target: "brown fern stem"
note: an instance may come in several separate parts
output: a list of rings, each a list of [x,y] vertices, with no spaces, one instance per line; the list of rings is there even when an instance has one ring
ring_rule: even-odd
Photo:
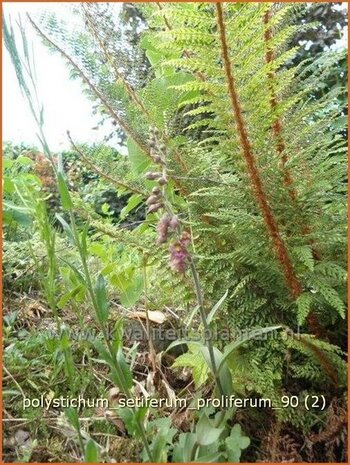
[[[337,387],[339,384],[339,379],[338,374],[327,354],[316,345],[308,338],[307,338],[302,335],[300,335],[297,340],[313,354],[323,368],[325,372],[328,376],[334,387]]]
[[[111,116],[120,126],[128,136],[134,140],[134,141],[143,152],[150,156],[149,153],[149,149],[139,137],[133,131],[129,126],[115,111],[97,88],[86,75],[83,71],[71,57],[60,47],[47,36],[38,26],[27,13],[28,19],[34,28],[39,34],[42,38],[58,51],[73,67],[78,73],[82,79],[90,88],[92,92],[96,95],[106,108]]]
[[[131,138],[144,154],[153,161],[153,160],[150,154],[150,149],[132,129],[123,118],[120,117],[108,102],[103,95],[91,81],[73,59],[60,47],[47,36],[37,25],[27,13],[28,19],[34,28],[42,38],[59,52],[73,67],[78,73],[84,82],[89,86],[91,90],[103,104],[112,118],[118,123],[125,133],[127,135]],[[174,184],[184,196],[187,192],[177,179],[174,179]],[[182,168],[184,168],[182,160],[178,160]]]
[[[163,19],[166,26],[168,30],[172,30],[172,28],[168,20],[164,14],[163,15],[162,14],[163,18]],[[162,11],[163,9],[163,7],[160,2],[156,2],[156,4],[159,10]]]
[[[297,206],[298,200],[297,190],[293,187],[294,181],[292,176],[286,165],[288,160],[286,152],[286,146],[283,135],[283,126],[280,118],[277,116],[271,127],[273,135],[276,141],[276,149],[281,161],[281,166],[283,171],[284,183],[293,204]],[[272,63],[274,59],[274,52],[270,44],[272,37],[272,31],[269,25],[272,14],[271,8],[268,8],[264,15],[264,26],[265,24],[264,38],[266,47],[265,60],[268,65]],[[325,333],[321,325],[315,312],[311,312],[307,318],[308,325],[313,334],[322,339],[325,339]],[[275,92],[275,74],[273,70],[270,70],[267,74],[269,89],[270,87],[270,103],[272,112],[276,111],[278,104],[278,99]],[[318,261],[321,259],[321,255],[312,240],[310,242],[313,258]],[[310,228],[307,224],[303,224],[302,229],[302,233],[306,235],[310,234]]]
[[[226,36],[226,31],[221,3],[216,3],[217,21],[218,30],[221,44],[222,56],[231,105],[239,136],[243,157],[246,163],[247,169],[252,185],[256,200],[261,210],[266,226],[267,230],[275,249],[276,254],[284,272],[285,280],[293,298],[296,299],[302,293],[302,287],[295,273],[285,245],[281,237],[277,223],[274,217],[268,201],[266,193],[257,167],[255,159],[246,129],[237,92],[230,59]]]
[[[142,253],[151,253],[152,249],[144,245],[144,243],[140,243],[134,239],[130,234],[126,235],[124,230],[121,228],[116,228],[95,219],[89,211],[82,209],[84,208],[74,206],[74,211],[78,216],[87,221],[88,221],[91,226],[102,234],[118,240],[120,243],[131,246],[136,250]]]
[[[170,31],[173,29],[170,23],[164,14],[163,13],[163,18],[166,28]],[[197,70],[196,74],[199,79],[204,82],[206,80],[205,76],[202,72],[198,71]],[[191,54],[188,50],[184,49],[183,52],[184,56],[187,58],[191,58]],[[160,2],[156,2],[156,4],[160,11],[161,11],[164,9]]]
[[[148,194],[120,180],[115,178],[108,174],[103,171],[98,167],[85,155],[81,149],[79,149],[72,139],[69,131],[67,131],[67,135],[70,142],[74,151],[78,154],[85,164],[92,170],[97,173],[100,177],[105,179],[112,184],[125,189],[126,190],[135,194],[140,195],[146,198]]]
[[[89,26],[101,49],[104,55],[106,60],[110,63],[113,69],[116,79],[120,81],[123,85],[130,98],[141,111],[149,118],[149,113],[143,103],[140,99],[135,91],[119,71],[116,65],[115,57],[112,57],[108,51],[105,41],[101,37],[97,29],[85,4],[83,2],[82,7]]]
[[[277,117],[273,123],[271,128],[276,141],[277,152],[279,154],[283,171],[284,183],[293,202],[297,202],[298,198],[297,192],[293,186],[294,182],[293,178],[290,172],[286,167],[286,164],[288,160],[286,152],[286,145],[283,136],[283,126],[280,118]],[[268,65],[274,60],[274,52],[270,44],[272,37],[272,31],[269,25],[272,15],[271,7],[269,8],[264,15],[264,20],[265,28],[264,37],[266,48],[265,60]],[[270,101],[271,108],[274,113],[278,105],[278,99],[275,93],[274,85],[275,79],[275,74],[272,70],[267,73],[271,96]],[[312,252],[314,259],[319,261],[321,259],[321,255],[312,242],[311,244],[312,248]],[[303,227],[303,234],[310,234],[310,228],[305,224]]]
[[[111,65],[113,69],[116,79],[120,81],[123,85],[129,97],[144,115],[146,118],[150,119],[150,115],[147,109],[135,91],[120,72],[118,71],[114,57],[111,57],[108,51],[104,42],[101,38],[86,8],[83,3],[84,12],[91,29],[98,42],[100,47],[104,54],[105,58]],[[179,164],[184,172],[188,172],[188,169],[185,163],[182,159],[179,153],[175,150],[174,155],[176,160]],[[166,135],[163,134],[162,137],[164,143],[169,144],[169,140]]]
[[[285,167],[288,160],[285,150],[286,148],[282,133],[282,122],[278,116],[272,124],[272,131],[276,140],[277,151],[280,157],[284,180],[285,185],[292,200],[296,200],[297,195],[295,190],[293,187],[293,179],[290,171]],[[266,27],[265,29],[264,36],[266,47],[266,53],[265,55],[266,63],[269,64],[273,61],[274,57],[273,49],[269,45],[272,35],[271,28],[268,27],[271,17],[271,8],[269,8],[264,15],[264,23]],[[278,105],[278,100],[274,88],[275,74],[272,70],[267,73],[271,95],[270,102],[272,111],[275,111]]]

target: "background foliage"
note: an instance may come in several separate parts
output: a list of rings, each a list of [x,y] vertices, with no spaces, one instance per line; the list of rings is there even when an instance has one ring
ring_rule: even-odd
[[[41,131],[42,149],[9,145],[4,146],[4,279],[6,295],[19,301],[5,310],[5,362],[8,372],[6,391],[10,411],[35,422],[40,411],[22,411],[20,399],[46,389],[52,397],[64,393],[113,397],[149,394],[157,397],[186,396],[192,400],[217,394],[223,386],[238,397],[269,398],[279,408],[282,396],[299,396],[300,406],[267,411],[248,408],[243,411],[207,410],[200,412],[118,408],[117,414],[86,409],[80,416],[98,416],[89,429],[81,425],[75,411],[68,410],[60,420],[60,434],[71,438],[72,446],[68,454],[47,423],[36,423],[22,444],[7,442],[8,455],[26,460],[44,457],[74,460],[116,460],[189,461],[246,460],[345,461],[346,366],[345,362],[346,242],[346,57],[344,51],[331,49],[346,23],[344,11],[334,4],[227,4],[222,8],[209,3],[125,4],[119,18],[112,3],[80,4],[74,13],[81,16],[85,26],[80,32],[47,13],[38,24],[29,20],[46,46],[60,54],[105,124],[111,124],[111,136],[94,146],[76,145],[71,135],[72,151],[52,155],[44,136],[44,120],[31,106]],[[187,353],[160,356],[156,339],[143,347],[127,335],[130,312],[145,312],[150,332],[148,312],[162,310],[170,327],[185,329],[192,337],[207,327],[229,333],[229,341],[219,338],[206,346],[188,345]],[[17,68],[17,74],[30,104],[35,88],[30,67],[24,67],[29,54],[23,31],[24,57],[20,53],[12,30],[5,25],[5,43]],[[307,411],[302,404],[307,395],[326,396],[326,411]],[[176,218],[176,228],[163,230],[165,218]],[[223,368],[220,375],[209,355],[211,350]],[[259,337],[241,337],[243,331],[258,331]],[[98,438],[113,434],[112,445]],[[116,134],[118,149],[108,144]],[[135,451],[124,449],[126,437]],[[90,328],[89,337],[75,337]],[[126,337],[122,338],[121,320],[124,324]],[[309,445],[301,451],[305,438]]]

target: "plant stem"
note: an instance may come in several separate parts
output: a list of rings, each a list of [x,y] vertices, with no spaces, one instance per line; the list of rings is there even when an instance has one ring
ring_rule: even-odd
[[[151,333],[151,328],[148,309],[148,305],[147,284],[147,255],[144,255],[142,265],[143,269],[144,291],[145,300],[144,307],[145,305],[146,323],[147,335],[148,339],[150,354],[151,362],[154,373],[157,369],[156,364],[156,354]]]
[[[218,388],[221,395],[225,395],[221,382],[218,370],[216,364],[214,350],[210,335],[210,330],[207,320],[207,316],[204,308],[203,299],[199,276],[193,259],[192,255],[190,255],[189,262],[190,269],[193,279],[197,301],[198,306],[200,311],[201,318],[204,328],[205,334],[209,335],[209,337],[206,342],[208,348],[211,365],[213,374]],[[162,186],[162,194],[164,201],[165,205],[164,206],[165,210],[171,218],[174,214],[171,202],[167,197],[166,190],[165,186]],[[167,177],[167,172],[165,164],[162,169],[163,176]],[[181,227],[179,224],[176,229],[179,236],[181,236]]]
[[[192,275],[194,283],[197,301],[199,308],[202,321],[204,328],[205,334],[208,334],[210,337],[210,330],[209,326],[207,322],[207,316],[204,309],[202,292],[200,285],[199,276],[195,265],[192,256],[190,259],[190,268]],[[216,383],[221,395],[225,395],[221,382],[218,370],[216,364],[213,346],[211,339],[209,336],[206,341],[209,353],[213,373]]]
[[[128,398],[131,398],[131,394],[129,388],[124,383],[124,375],[115,359],[115,356],[113,348],[109,339],[107,331],[103,323],[99,317],[98,306],[89,270],[86,259],[86,255],[81,246],[79,235],[72,210],[69,210],[70,220],[72,231],[82,264],[86,281],[87,287],[95,312],[97,321],[98,321],[106,346],[110,355],[113,366],[122,382],[122,385],[124,392]],[[147,439],[145,428],[141,420],[136,419],[137,426],[146,451],[150,461],[152,462],[153,458]]]

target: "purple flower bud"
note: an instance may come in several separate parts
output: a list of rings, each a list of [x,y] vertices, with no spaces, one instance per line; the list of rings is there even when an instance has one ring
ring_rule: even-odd
[[[158,203],[156,204],[152,204],[148,209],[148,213],[153,213],[157,211],[164,206],[163,205],[162,203]]]
[[[182,246],[186,248],[190,245],[191,241],[191,237],[190,235],[187,231],[183,231],[181,236],[180,238],[180,242]]]
[[[169,223],[170,228],[173,230],[175,230],[179,225],[179,221],[177,216],[175,214],[171,219]]]
[[[163,243],[167,241],[168,235],[169,225],[170,219],[168,215],[163,215],[157,226],[157,231],[159,234],[158,239],[158,243]]]
[[[159,235],[157,239],[157,244],[159,245],[164,243],[167,242],[167,238],[168,239],[166,235]]]
[[[162,158],[158,155],[157,155],[153,157],[154,161],[159,164],[164,165],[164,162]]]
[[[157,227],[158,232],[162,227],[163,228],[167,228],[169,227],[170,219],[169,215],[165,214],[161,219]],[[158,229],[159,227],[160,229]]]
[[[153,204],[159,203],[160,199],[158,195],[151,195],[151,197],[150,195],[146,201],[146,204],[149,206]]]
[[[161,185],[165,185],[168,181],[166,176],[164,175],[162,176],[158,179],[158,183]]]
[[[156,195],[160,194],[160,190],[158,186],[154,186],[152,189],[152,193]]]
[[[162,178],[162,174],[158,172],[147,172],[145,175],[146,179],[151,180],[155,180],[160,178],[161,176]]]

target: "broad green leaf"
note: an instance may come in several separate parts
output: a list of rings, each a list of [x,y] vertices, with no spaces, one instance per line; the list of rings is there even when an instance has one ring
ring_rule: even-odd
[[[169,444],[172,444],[175,435],[177,431],[175,428],[171,428],[171,422],[170,418],[158,418],[149,424],[148,428],[155,438],[153,440],[150,446],[152,453],[154,462],[167,462],[167,459]]]
[[[60,195],[61,200],[62,208],[67,211],[71,210],[73,208],[73,204],[70,195],[65,178],[61,172],[59,172],[58,175],[58,187]]]
[[[85,447],[85,452],[84,456],[86,464],[87,463],[98,463],[99,461],[99,453],[98,448],[95,442],[91,439],[90,438]]]
[[[217,372],[219,375],[220,383],[225,395],[231,395],[233,390],[232,380],[232,376],[228,366],[224,361],[224,354],[219,351],[220,350],[213,346],[214,358]],[[203,354],[206,361],[214,377],[215,375],[214,370],[208,347],[204,346],[200,348],[200,349]]]
[[[62,295],[58,302],[57,303],[58,308],[62,309],[63,308],[67,305],[68,302],[76,296],[82,291],[86,292],[85,291],[85,287],[81,284],[80,284],[70,291]]]
[[[3,193],[6,194],[10,194],[14,192],[15,190],[15,185],[13,181],[13,180],[10,179],[9,176],[3,176]]]
[[[107,321],[109,314],[109,303],[107,297],[106,283],[104,277],[100,274],[97,279],[96,282],[95,289],[96,299],[98,307],[98,312],[99,320],[103,323]]]
[[[16,163],[17,163],[23,166],[27,166],[32,165],[34,164],[33,160],[32,160],[28,157],[21,155],[16,159]]]
[[[77,432],[78,431],[80,430],[80,426],[78,414],[76,410],[76,409],[70,407],[66,409],[65,410],[65,414],[68,419],[68,420]]]
[[[3,171],[7,169],[9,169],[14,165],[15,161],[15,160],[10,159],[6,158],[2,161],[2,167]]]
[[[228,461],[235,463],[240,461],[241,451],[247,448],[250,443],[250,439],[242,433],[241,427],[239,424],[235,424],[231,430],[230,436],[225,439],[225,443],[228,457]]]
[[[109,353],[101,342],[97,340],[95,340],[94,343],[94,345],[101,358],[110,366],[113,364],[113,361],[110,354]]]
[[[108,253],[106,248],[103,244],[94,242],[96,243],[92,243],[89,247],[89,252],[99,257],[103,260],[107,260],[108,258]]]
[[[111,273],[117,268],[117,264],[114,262],[107,264],[101,271],[101,275],[106,276]]]
[[[64,330],[63,330],[60,337],[60,346],[62,350],[66,350],[70,349],[71,345],[67,332]]]
[[[196,435],[197,443],[203,446],[206,446],[218,441],[218,440],[224,429],[224,426],[220,428],[217,428],[212,425],[209,419],[205,413],[202,413],[197,425],[196,430]]]
[[[111,214],[110,207],[108,203],[103,203],[101,207],[101,209],[102,213],[106,215],[110,215]]]
[[[133,306],[140,298],[142,294],[144,286],[143,277],[140,275],[136,275],[132,280],[128,286],[121,292],[120,296],[120,300],[123,306],[128,308]]]
[[[133,210],[142,202],[143,198],[143,196],[134,194],[129,198],[126,206],[121,210],[120,215],[120,219],[123,220],[126,218],[129,213]]]
[[[182,449],[183,458],[183,462],[191,462],[192,458],[192,451],[195,445],[196,441],[196,434],[194,433],[187,433],[184,437]]]
[[[145,417],[147,413],[148,409],[146,406],[140,408],[132,409],[128,407],[122,407],[118,408],[118,415],[123,421],[127,430],[128,434],[131,436],[135,436],[140,434],[139,430],[138,421],[144,422]]]
[[[120,346],[117,352],[117,362],[122,372],[124,381],[124,386],[128,388],[130,390],[133,384],[133,379],[132,374],[128,365],[125,360],[123,352],[121,347]]]
[[[145,172],[149,166],[150,166],[151,162],[147,155],[139,148],[133,140],[129,138],[127,142],[128,154],[132,170],[136,174],[140,174]]]
[[[61,215],[56,213],[56,217],[61,224],[64,230],[65,231],[70,242],[75,245],[75,238],[72,230],[70,226]]]
[[[25,207],[20,207],[7,200],[3,200],[3,219],[4,223],[9,224],[14,221],[23,226],[28,226],[32,223],[32,218],[31,213],[29,209]]]
[[[210,371],[207,363],[199,349],[194,345],[189,344],[189,351],[177,357],[172,367],[192,367],[192,374],[193,378],[196,388],[199,388],[207,379]]]
[[[161,63],[163,56],[162,54],[153,50],[146,50],[146,56],[153,67],[157,67],[157,65]]]

